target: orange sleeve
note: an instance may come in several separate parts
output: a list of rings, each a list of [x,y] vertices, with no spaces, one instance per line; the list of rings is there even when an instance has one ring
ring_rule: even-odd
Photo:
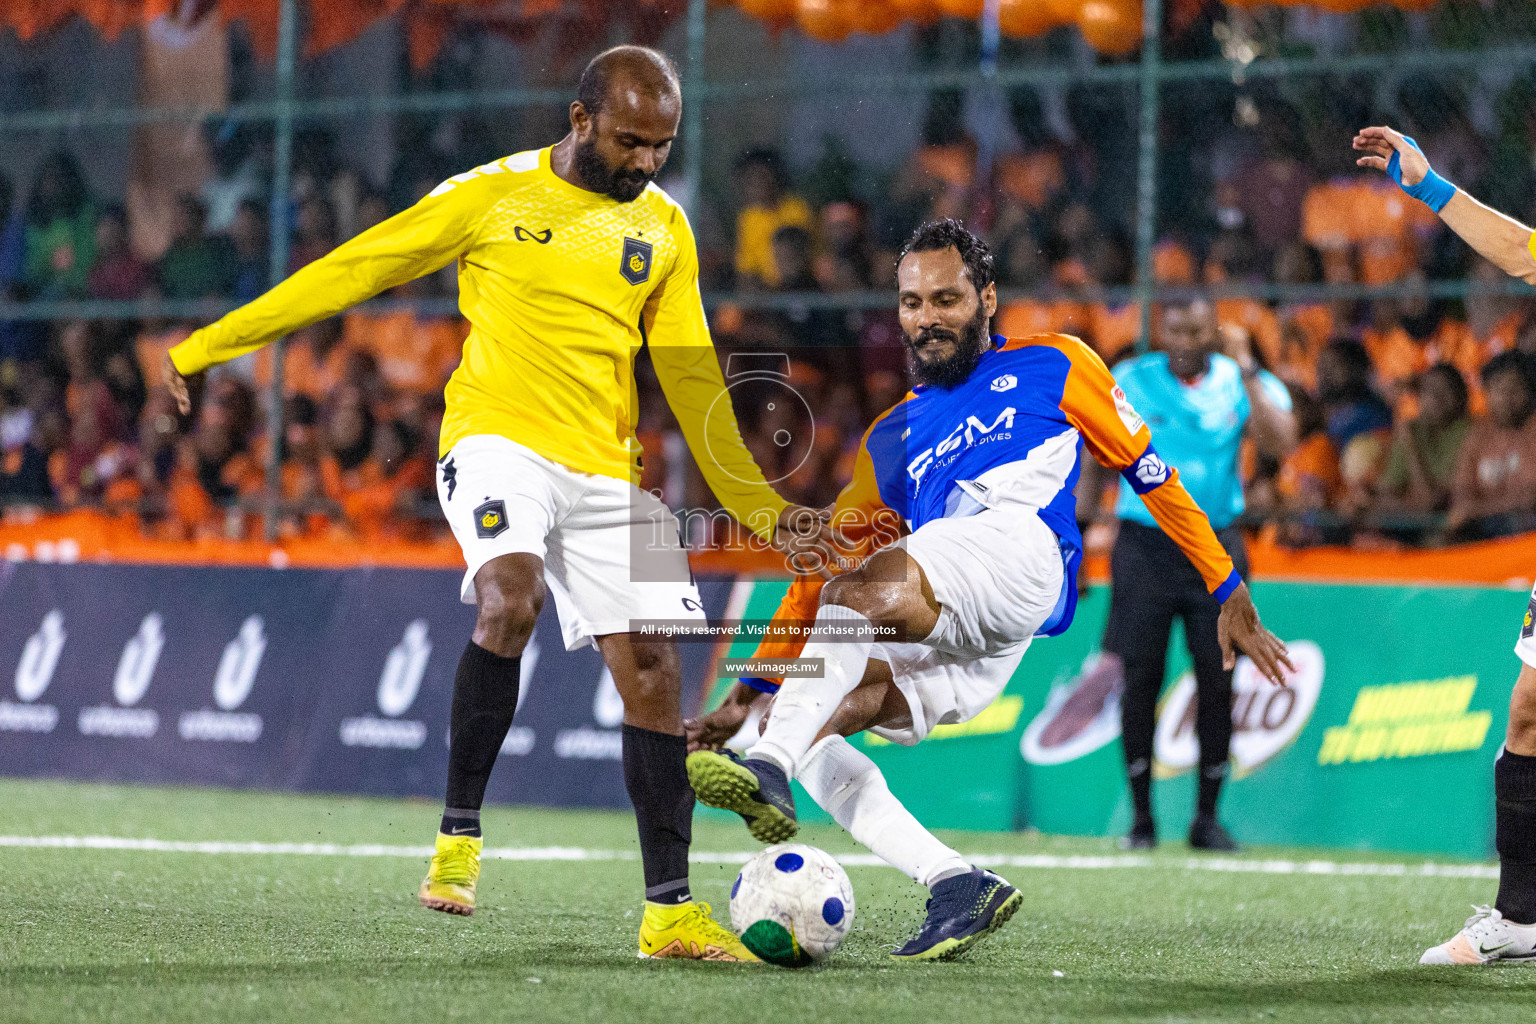
[[[873,462],[867,447],[869,435],[867,430],[858,447],[852,479],[839,495],[833,509],[832,524],[849,542],[840,551],[841,559],[830,567],[834,575],[855,568],[869,555],[898,539],[905,531],[901,517],[880,499]],[[809,622],[815,618],[824,581],[818,575],[796,577],[774,615],[774,622],[787,621]],[[801,636],[787,639],[763,639],[752,657],[764,659],[798,658],[805,642]],[[759,689],[774,689],[780,680],[767,678]],[[876,419],[877,425],[888,413]]]
[[[1138,415],[1102,360],[1086,345],[1074,338],[1060,336],[1048,342],[1068,356],[1071,362],[1060,405],[1070,423],[1080,431],[1090,451],[1100,463],[1119,471],[1145,504],[1160,528],[1176,543],[1200,573],[1209,590],[1222,602],[1241,582],[1230,557],[1220,543],[1207,518],[1179,480],[1178,471],[1163,462],[1152,446],[1150,429]]]

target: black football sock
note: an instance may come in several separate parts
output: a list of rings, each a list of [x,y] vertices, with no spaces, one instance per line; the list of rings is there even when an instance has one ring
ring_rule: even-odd
[[[688,879],[688,860],[694,797],[685,769],[686,743],[684,737],[648,730],[625,724],[622,728],[622,749],[625,784],[636,814],[647,901],[668,904],[678,904],[691,901]]]
[[[480,810],[476,808],[465,808],[445,807],[440,826],[440,832],[450,835],[467,835],[477,837],[482,835],[480,827]]]
[[[1221,788],[1229,770],[1228,761],[1223,761],[1218,763],[1200,765],[1197,795],[1197,816],[1214,818]]]
[[[1500,879],[1495,907],[1506,919],[1519,924],[1536,924],[1536,756],[1517,755],[1505,750],[1495,762],[1496,846],[1500,860]]]
[[[1126,771],[1132,799],[1135,823],[1148,823],[1152,822],[1151,793],[1151,771],[1149,758],[1137,758],[1127,763]]]
[[[452,834],[480,836],[479,813],[494,761],[511,725],[516,708],[520,681],[520,657],[501,657],[469,641],[459,663],[455,679],[450,718],[449,764],[442,831]]]

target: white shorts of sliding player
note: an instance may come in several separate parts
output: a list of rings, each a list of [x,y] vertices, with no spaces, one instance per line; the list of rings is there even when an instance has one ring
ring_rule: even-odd
[[[915,643],[845,639],[871,627],[869,620],[851,608],[823,604],[801,657],[824,661],[824,678],[788,678],[781,689],[762,739],[747,754],[771,759],[792,774],[840,702],[861,680],[869,659],[885,661],[910,710],[910,725],[894,728],[879,725],[870,731],[907,746],[920,742],[937,725],[964,722],[978,715],[1001,694],[1037,631],[1055,611],[1062,596],[1065,573],[1059,539],[1031,506],[1004,505],[967,516],[931,521],[896,543],[920,566],[941,609],[930,635]]]

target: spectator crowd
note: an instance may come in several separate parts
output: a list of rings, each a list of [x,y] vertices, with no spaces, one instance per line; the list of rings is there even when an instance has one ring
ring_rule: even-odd
[[[1392,110],[1368,108],[1338,88],[1305,105],[1261,93],[1205,123],[1215,100],[1171,102],[1153,269],[1155,283],[1208,293],[1220,323],[1247,331],[1259,359],[1290,387],[1304,437],[1286,460],[1246,459],[1250,517],[1284,544],[1439,544],[1536,530],[1536,302],[1506,292],[1500,272],[1469,255],[1427,210],[1382,178],[1354,169],[1347,143],[1356,127],[1390,118],[1413,132],[1446,176],[1526,219],[1536,194],[1536,86],[1521,77],[1498,100],[1494,128],[1478,128],[1456,89],[1438,83],[1404,85]],[[953,215],[990,238],[1004,299],[994,329],[1008,336],[1060,330],[1080,336],[1112,364],[1136,350],[1141,322],[1129,234],[1134,210],[1124,172],[1136,142],[1124,129],[1133,95],[1081,87],[1066,96],[1071,133],[1047,129],[1039,98],[1024,90],[1009,99],[1018,148],[987,159],[946,94],[932,98],[922,145],[886,176],[833,152],[796,175],[774,148],[747,148],[735,159],[729,188],[697,217],[704,291],[729,296],[710,312],[730,380],[741,365],[767,366],[732,386],[748,445],[788,499],[818,506],[831,501],[850,474],[852,453],[866,424],[906,392],[905,356],[893,308],[839,298],[892,289],[895,251],[920,221]],[[164,352],[206,318],[0,323],[0,501],[12,515],[88,506],[139,519],[151,537],[249,536],[260,514],[269,467],[276,466],[285,536],[421,539],[445,529],[434,512],[433,472],[444,385],[468,328],[438,303],[360,307],[294,335],[283,370],[288,399],[277,452],[269,451],[261,401],[273,369],[266,351],[211,373],[192,417],[180,417],[157,379]],[[0,176],[0,287],[8,299],[250,300],[269,283],[269,203],[252,159],[225,161],[203,191],[175,203],[161,253],[139,252],[124,208],[92,195],[75,161],[64,151],[46,158],[23,190]],[[377,189],[333,159],[300,160],[289,205],[290,273],[417,198],[457,167],[404,162],[400,177]],[[638,373],[644,482],[677,508],[713,506],[643,359]],[[1398,285],[1392,297],[1328,300],[1254,285]],[[456,287],[450,270],[397,289],[390,299],[449,299]],[[1430,298],[1426,281],[1459,278],[1496,287],[1458,299]],[[328,152],[322,132],[299,152]]]

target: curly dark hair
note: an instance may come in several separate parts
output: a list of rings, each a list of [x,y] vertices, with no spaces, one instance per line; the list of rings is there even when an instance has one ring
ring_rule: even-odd
[[[926,222],[917,228],[901,249],[897,259],[897,267],[910,253],[936,251],[952,248],[957,250],[965,266],[967,275],[979,294],[994,281],[994,260],[989,248],[981,238],[969,230],[958,219],[948,219]]]

